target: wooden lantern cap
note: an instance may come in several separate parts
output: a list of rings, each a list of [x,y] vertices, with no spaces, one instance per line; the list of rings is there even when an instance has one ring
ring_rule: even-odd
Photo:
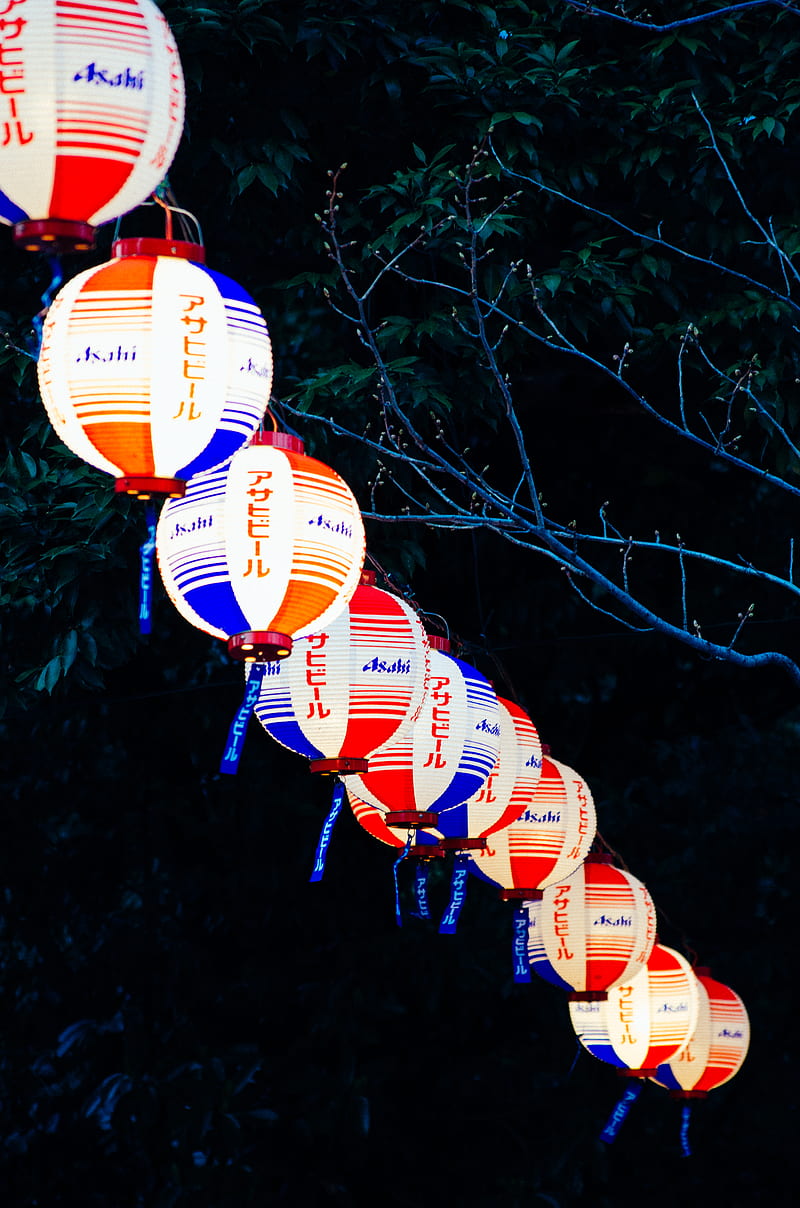
[[[285,432],[271,431],[258,431],[253,434],[250,440],[250,446],[271,446],[293,452],[304,453],[304,441],[299,437]]]
[[[487,845],[487,839],[481,836],[475,837],[450,837],[439,839],[439,845],[443,850],[452,851],[483,850]]]
[[[608,997],[607,991],[603,990],[586,990],[584,991],[570,991],[568,994],[568,1001],[575,1002],[607,1001]]]
[[[293,642],[291,636],[274,631],[245,631],[228,637],[227,646],[229,655],[236,661],[252,661],[265,662],[285,658],[291,653]]]
[[[58,254],[87,251],[95,247],[95,230],[89,223],[53,218],[48,219],[26,220],[16,223],[13,228],[13,241],[25,250],[46,252]]]
[[[116,240],[112,245],[112,256],[119,258],[133,256],[145,256],[149,257],[162,256],[185,259],[205,265],[205,247],[197,243],[160,237],[127,237]]]
[[[145,476],[124,476],[115,479],[115,493],[122,493],[134,496],[141,500],[148,500],[154,495],[167,495],[172,498],[181,498],[185,496],[186,485],[185,481],[180,479]]]
[[[435,826],[438,820],[438,813],[429,811],[402,810],[400,811],[388,811],[383,818],[387,826],[394,827],[407,827],[412,829],[429,826]]]
[[[336,758],[321,759],[309,761],[310,772],[325,775],[342,775],[368,772],[368,761],[363,758],[341,756]]]
[[[500,901],[526,900],[529,901],[541,901],[543,898],[543,890],[536,888],[503,888],[499,890],[498,896]]]
[[[361,572],[359,586],[376,586],[376,572],[370,569],[362,568]]]
[[[614,857],[612,854],[605,852],[596,852],[594,853],[589,853],[585,858],[584,863],[589,864],[614,864]]]

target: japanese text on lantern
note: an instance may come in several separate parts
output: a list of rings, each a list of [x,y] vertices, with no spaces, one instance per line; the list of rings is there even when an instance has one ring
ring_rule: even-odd
[[[430,695],[433,706],[431,714],[431,736],[434,742],[434,747],[423,764],[424,767],[442,768],[446,766],[447,761],[441,754],[442,742],[449,736],[450,713],[448,707],[451,700],[451,694],[445,690],[451,681],[449,677],[439,676],[432,676],[430,682]]]
[[[570,951],[567,944],[567,939],[569,932],[569,918],[568,914],[570,885],[563,885],[558,886],[553,902],[554,914],[554,930],[558,943],[557,960],[570,960],[574,958],[574,952]]]
[[[573,782],[579,806],[579,815],[578,836],[575,844],[570,851],[566,853],[566,857],[570,859],[582,857],[583,841],[589,829],[589,806],[583,782],[574,778]]]
[[[655,939],[656,929],[656,921],[655,912],[650,894],[644,886],[639,885],[637,892],[642,901],[646,917],[646,929],[642,949],[632,958],[639,964],[645,964],[650,954]]]
[[[0,9],[0,93],[3,97],[2,137],[0,145],[6,147],[13,143],[24,146],[32,141],[34,133],[25,129],[20,111],[19,98],[25,95],[24,63],[22,37],[27,21],[17,13],[9,17],[13,9],[23,9],[26,0],[7,0],[5,8]]]
[[[326,670],[326,659],[323,650],[328,640],[328,634],[321,633],[308,638],[306,652],[306,683],[312,689],[313,697],[309,702],[309,709],[307,715],[307,721],[316,716],[321,719],[330,715],[331,710],[323,706],[320,689],[327,687]]]
[[[251,501],[247,509],[247,537],[252,543],[250,555],[247,560],[247,567],[242,577],[255,573],[259,578],[269,574],[270,569],[262,559],[262,546],[269,537],[270,513],[269,499],[273,491],[266,484],[272,477],[272,471],[250,470],[248,473],[250,482],[247,494]]]
[[[169,60],[170,93],[169,97],[167,134],[154,153],[151,163],[154,167],[161,168],[166,166],[169,153],[168,146],[170,139],[174,137],[175,127],[182,123],[183,93],[183,79],[177,47],[175,45],[168,24],[159,12],[159,20],[164,38],[164,44]]]
[[[207,321],[204,312],[205,296],[179,294],[183,312],[180,322],[185,325],[187,331],[183,338],[183,376],[185,380],[184,395],[173,419],[184,417],[189,421],[199,419],[203,412],[196,408],[195,396],[198,382],[204,381],[206,365],[206,340],[203,334]]]
[[[618,987],[619,1020],[622,1030],[620,1040],[621,1044],[627,1043],[636,1044],[636,1039],[630,1028],[634,1019],[634,1006],[632,998],[634,991],[633,986],[627,985]]]

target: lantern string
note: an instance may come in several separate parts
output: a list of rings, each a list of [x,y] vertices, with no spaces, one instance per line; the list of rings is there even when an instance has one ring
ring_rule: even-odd
[[[689,1140],[689,1128],[691,1117],[691,1104],[685,1103],[682,1108],[680,1133],[681,1149],[684,1157],[691,1157],[692,1153]]]
[[[527,909],[523,903],[519,903],[514,911],[513,930],[513,960],[514,982],[518,984],[531,983],[531,975],[528,954],[528,929],[529,921]]]
[[[345,786],[341,780],[337,780],[334,786],[330,808],[322,827],[316,849],[312,871],[309,879],[310,883],[320,882],[324,874],[328,850],[334,826],[341,810],[345,792]]]
[[[451,885],[451,892],[449,904],[440,922],[439,934],[454,934],[457,928],[458,921],[466,895],[466,886],[469,868],[467,854],[462,852],[455,855]]]
[[[400,899],[398,877],[398,868],[400,864],[409,854],[414,834],[413,830],[409,829],[405,845],[401,854],[398,859],[394,862],[393,870],[395,897],[395,914],[397,926],[402,927],[403,923]]]
[[[627,1116],[633,1103],[637,1100],[641,1092],[643,1084],[642,1079],[637,1079],[626,1087],[598,1139],[610,1145],[616,1140],[619,1130]]]
[[[424,860],[418,860],[415,868],[414,893],[416,906],[415,917],[430,920],[431,916],[428,898],[428,868]]]
[[[266,662],[250,661],[243,701],[230,726],[226,745],[219,768],[220,773],[227,774],[237,773],[248,722],[256,704],[267,668]]]
[[[156,546],[156,512],[154,504],[147,504],[146,511],[147,538],[140,548],[141,561],[140,566],[139,626],[140,634],[147,635],[151,633],[151,612],[153,573],[153,557]]]
[[[41,349],[43,330],[43,323],[54,297],[63,281],[63,270],[60,258],[56,256],[47,256],[48,263],[51,273],[51,280],[47,288],[41,296],[42,308],[32,319],[32,324],[35,332],[34,355],[37,360]]]

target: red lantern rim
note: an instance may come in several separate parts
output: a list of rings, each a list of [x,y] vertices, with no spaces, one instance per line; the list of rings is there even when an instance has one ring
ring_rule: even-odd
[[[499,890],[498,896],[500,900],[505,901],[519,900],[540,901],[543,899],[543,890],[536,888],[504,888]]]
[[[427,811],[405,810],[407,811],[390,811],[385,814],[384,821],[387,826],[416,828],[430,826],[435,826],[438,819],[438,813]]]
[[[475,837],[463,836],[465,837],[449,837],[439,840],[439,844],[445,851],[455,851],[478,850],[486,848],[487,844],[487,839],[481,836]]]
[[[250,446],[271,446],[293,452],[304,453],[304,443],[301,438],[292,434],[275,430],[255,431],[250,440]]]
[[[342,756],[335,758],[312,760],[309,765],[311,772],[324,775],[341,775],[363,773],[368,770],[368,761],[364,758]]]
[[[293,641],[291,636],[275,631],[245,631],[229,637],[227,643],[228,653],[233,660],[244,662],[249,661],[266,662],[288,657],[292,649]]]
[[[95,243],[95,230],[90,224],[78,221],[54,218],[42,219],[24,220],[15,224],[13,228],[13,241],[25,250],[46,252],[60,254],[93,250]]]
[[[201,264],[205,264],[205,247],[197,243],[160,237],[126,237],[115,241],[112,245],[112,255],[116,258],[135,256],[144,256],[148,257],[163,256],[190,260]]]
[[[122,493],[134,496],[142,500],[147,500],[153,495],[167,495],[173,498],[181,498],[185,495],[186,485],[185,481],[180,479],[145,476],[123,476],[115,480],[115,493]]]

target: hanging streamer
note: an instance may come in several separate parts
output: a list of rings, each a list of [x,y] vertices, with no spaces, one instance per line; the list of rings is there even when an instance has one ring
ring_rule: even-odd
[[[681,1128],[680,1133],[681,1147],[683,1156],[688,1157],[692,1156],[689,1140],[689,1128],[691,1116],[691,1105],[687,1103],[683,1105],[682,1109]]]
[[[528,955],[528,934],[529,918],[527,909],[523,903],[519,903],[515,910],[513,924],[513,958],[514,982],[521,984],[532,982]]]
[[[455,856],[451,886],[451,894],[449,903],[440,923],[439,934],[454,934],[466,895],[466,886],[469,869],[469,858],[466,853],[459,853]]]
[[[609,1144],[615,1141],[620,1128],[626,1118],[631,1107],[641,1093],[643,1082],[639,1079],[627,1086],[611,1115],[599,1139],[604,1142]]]
[[[266,662],[253,662],[249,664],[248,676],[242,704],[236,714],[229,730],[226,746],[220,765],[219,772],[225,774],[233,774],[237,772],[249,719],[253,712],[267,667]]]
[[[342,781],[337,780],[334,787],[330,809],[322,828],[317,845],[312,872],[309,878],[310,883],[320,882],[324,873],[328,850],[334,825],[341,809],[345,793],[345,787]]]
[[[151,633],[151,611],[153,572],[153,557],[156,546],[156,534],[157,522],[155,506],[148,504],[146,511],[146,520],[148,535],[146,540],[140,547],[141,564],[140,569],[139,629],[141,634],[146,635]]]
[[[414,891],[416,906],[415,916],[426,920],[431,918],[428,899],[428,869],[426,863],[422,860],[418,860],[415,871]]]
[[[396,922],[399,927],[403,926],[402,914],[400,902],[398,876],[398,868],[401,862],[408,856],[413,838],[413,831],[409,830],[405,846],[400,856],[394,863],[393,869],[395,896],[395,904]]]

